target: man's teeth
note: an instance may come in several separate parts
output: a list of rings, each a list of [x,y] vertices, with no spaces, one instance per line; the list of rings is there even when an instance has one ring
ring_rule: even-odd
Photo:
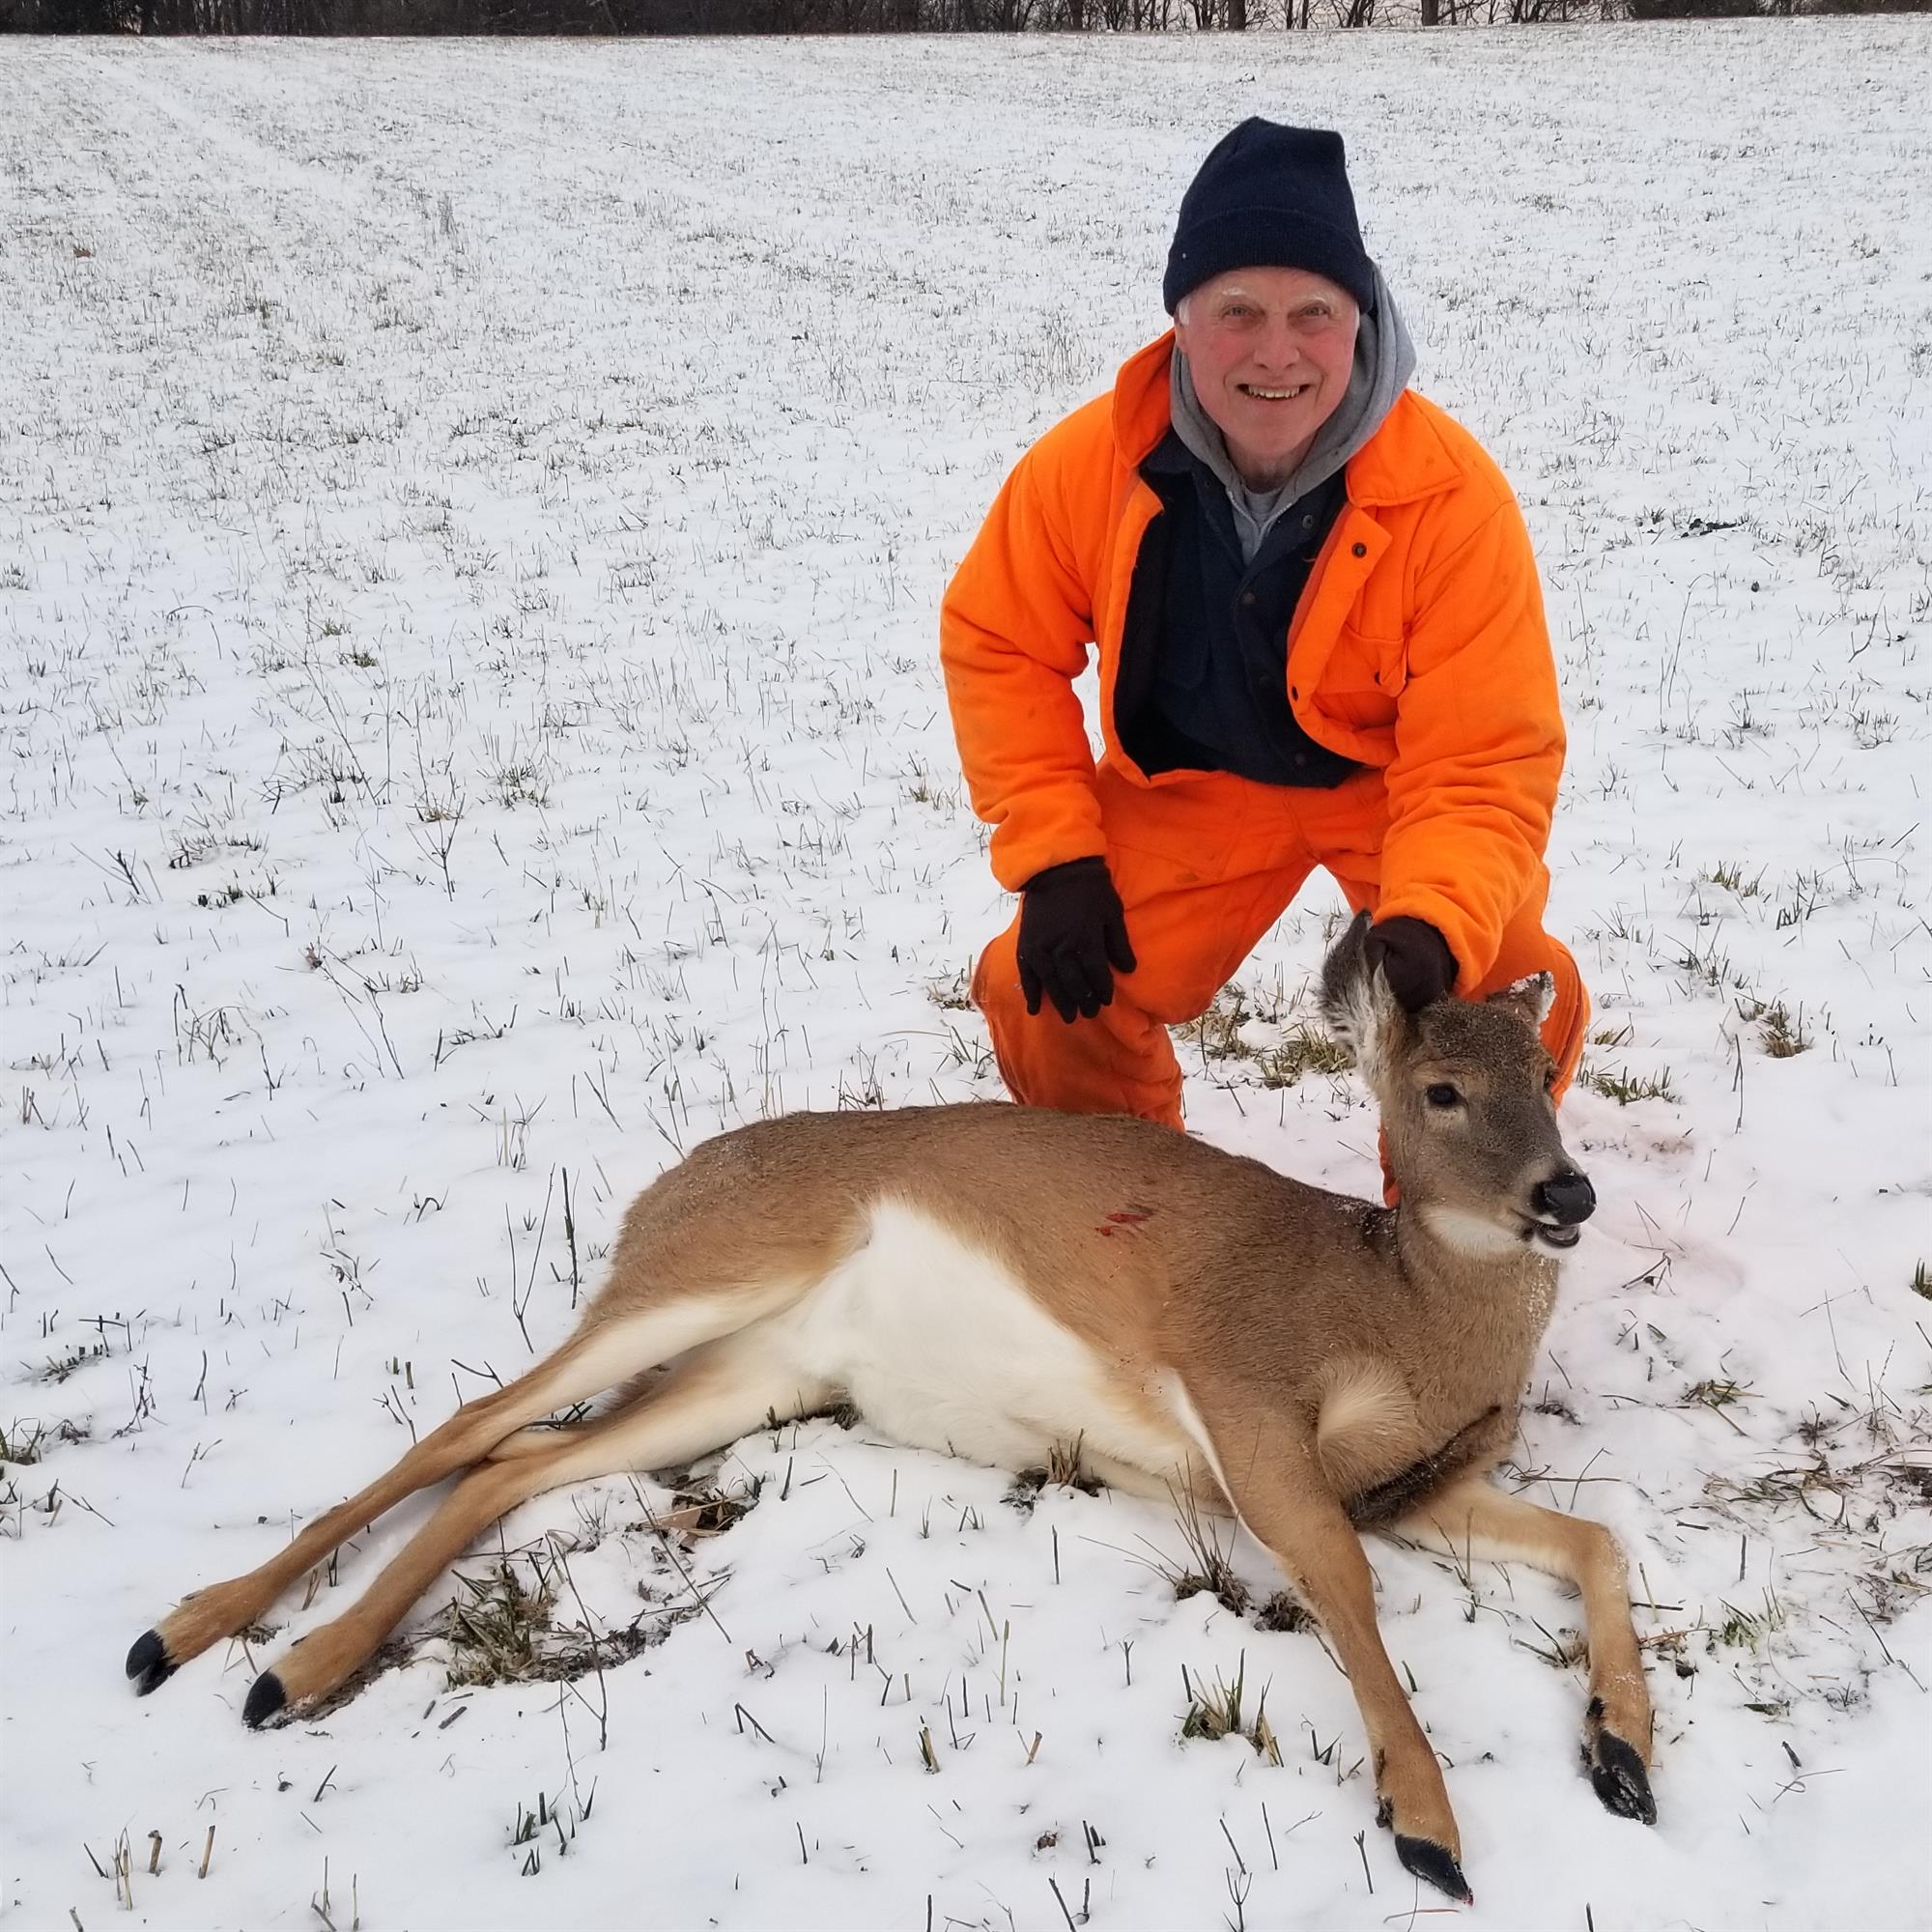
[[[1293,399],[1302,393],[1302,387],[1288,389],[1266,389],[1252,385],[1244,385],[1244,392],[1253,397],[1267,400],[1288,400]]]

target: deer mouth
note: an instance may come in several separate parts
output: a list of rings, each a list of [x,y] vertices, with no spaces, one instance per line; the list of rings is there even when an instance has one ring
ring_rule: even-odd
[[[1520,1236],[1526,1244],[1539,1245],[1557,1253],[1568,1253],[1580,1242],[1581,1225],[1567,1225],[1538,1220],[1525,1220]]]

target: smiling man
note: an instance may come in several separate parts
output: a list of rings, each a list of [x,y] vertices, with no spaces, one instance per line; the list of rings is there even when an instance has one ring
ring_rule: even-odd
[[[1370,945],[1398,999],[1412,1009],[1448,991],[1475,998],[1546,969],[1556,985],[1544,1032],[1562,1087],[1576,1069],[1589,1006],[1571,954],[1543,931],[1547,845],[1565,740],[1530,541],[1507,483],[1467,431],[1407,387],[1414,353],[1385,281],[1364,249],[1339,134],[1249,119],[1214,147],[1183,198],[1162,290],[1175,328],[1124,364],[1113,389],[1050,430],[1010,475],[944,601],[941,648],[962,764],[1001,884],[1021,895],[1018,918],[981,955],[973,986],[1013,1097],[1071,1111],[1126,1112],[1180,1126],[1182,1078],[1166,1028],[1201,1014],[1320,865],[1353,907],[1375,913]],[[1073,683],[1098,644],[1102,757],[1094,760]]]

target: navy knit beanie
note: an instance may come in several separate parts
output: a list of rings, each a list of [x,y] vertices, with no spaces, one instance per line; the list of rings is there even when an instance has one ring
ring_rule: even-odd
[[[1374,267],[1365,251],[1346,169],[1343,137],[1335,131],[1286,127],[1255,117],[1235,128],[1211,150],[1183,197],[1163,283],[1163,303],[1171,314],[1187,294],[1224,271],[1252,267],[1294,268],[1320,273],[1348,291],[1366,311],[1374,308]]]

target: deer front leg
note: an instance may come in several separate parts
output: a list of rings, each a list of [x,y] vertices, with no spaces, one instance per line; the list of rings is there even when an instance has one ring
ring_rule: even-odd
[[[1590,1671],[1584,1756],[1599,1800],[1613,1812],[1651,1825],[1658,1815],[1646,1770],[1652,1749],[1652,1709],[1631,1613],[1624,1558],[1615,1538],[1601,1524],[1546,1508],[1500,1491],[1480,1477],[1463,1477],[1389,1526],[1390,1531],[1463,1559],[1522,1560],[1573,1583],[1582,1595]]]
[[[1216,1461],[1216,1472],[1245,1525],[1274,1555],[1325,1633],[1350,1683],[1368,1736],[1378,1797],[1378,1821],[1393,1829],[1399,1860],[1407,1870],[1459,1901],[1469,1902],[1472,1896],[1460,1864],[1460,1836],[1437,1762],[1387,1656],[1377,1624],[1373,1580],[1365,1552],[1341,1502],[1321,1474],[1311,1444],[1280,1438]]]

